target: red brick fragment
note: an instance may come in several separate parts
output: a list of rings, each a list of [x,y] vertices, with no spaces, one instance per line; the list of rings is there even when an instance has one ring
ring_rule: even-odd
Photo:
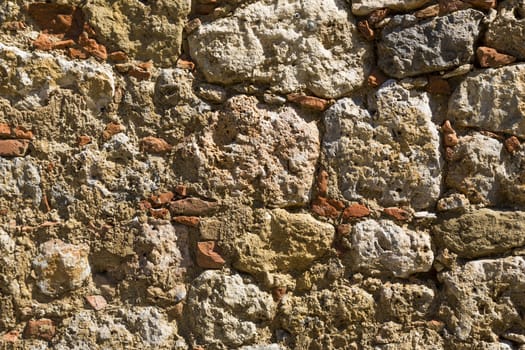
[[[195,216],[174,216],[172,220],[177,223],[187,226],[192,227],[198,227],[200,220],[200,218]]]
[[[432,94],[437,94],[450,95],[451,93],[451,88],[447,80],[444,79],[438,76],[429,76],[428,84],[426,86],[426,91]]]
[[[186,60],[182,59],[178,59],[176,64],[177,66],[177,68],[184,69],[192,71],[195,69],[195,64],[191,61]]]
[[[13,343],[18,341],[19,335],[19,331],[15,330],[11,330],[2,336],[2,340],[6,342]]]
[[[83,32],[78,39],[78,43],[82,48],[86,52],[92,56],[102,61],[107,60],[107,53],[106,49],[104,45],[97,43],[96,39],[90,39],[87,33]]]
[[[216,269],[220,268],[225,264],[225,260],[217,253],[213,251],[215,247],[215,241],[206,241],[202,242],[197,242],[197,250],[196,255],[197,265],[202,268]]]
[[[79,146],[82,147],[90,143],[91,143],[91,138],[89,136],[85,135],[81,135],[78,137],[78,141],[77,141]]]
[[[107,302],[103,296],[99,295],[89,295],[91,296],[86,296],[85,298],[89,305],[96,311],[102,310],[103,309],[107,306]]]
[[[329,177],[328,173],[324,170],[320,170],[318,174],[317,179],[317,189],[320,196],[325,196],[327,195],[328,187],[328,181]]]
[[[174,197],[174,193],[170,191],[166,191],[168,192],[164,192],[157,195],[152,195],[150,196],[150,200],[154,205],[158,205],[159,206],[170,202]]]
[[[515,136],[511,136],[504,141],[504,144],[508,152],[512,154],[519,150],[521,146],[520,143],[519,139]]]
[[[151,78],[151,72],[137,66],[131,66],[127,73],[131,76],[135,77],[138,80],[147,80]]]
[[[377,87],[381,85],[388,79],[384,73],[379,69],[378,68],[374,68],[368,77],[368,82],[369,86],[373,87]]]
[[[480,66],[485,68],[489,67],[494,68],[499,67],[510,64],[516,61],[516,57],[500,53],[496,50],[489,47],[481,46],[476,49],[476,55],[480,64]]]
[[[374,31],[370,26],[368,21],[366,20],[362,20],[358,22],[357,27],[359,31],[367,41],[373,41],[375,37],[375,35]]]
[[[76,48],[68,48],[68,54],[70,58],[77,59],[85,59],[89,57],[88,53],[83,51]]]
[[[395,207],[388,207],[390,208],[386,208],[382,211],[387,215],[390,216],[400,221],[405,221],[409,219],[410,219],[410,213],[405,210],[401,208]]]
[[[3,138],[7,138],[11,137],[11,129],[9,125],[4,123],[0,123],[0,137]]]
[[[320,216],[326,217],[334,219],[338,218],[344,205],[342,202],[333,200],[323,197],[318,197],[313,200],[311,206],[311,210],[315,213]]]
[[[27,338],[34,338],[41,339],[49,341],[53,338],[56,332],[56,328],[52,320],[43,318],[38,320],[30,320],[27,324],[24,331],[24,336]]]
[[[172,147],[171,145],[167,143],[164,139],[150,136],[146,137],[144,137],[140,142],[143,150],[150,153],[165,153],[171,151]]]
[[[0,140],[0,156],[7,157],[21,157],[25,155],[28,149],[29,143],[27,140],[17,140],[11,139],[13,140]]]
[[[114,135],[124,131],[125,127],[121,124],[117,122],[111,122],[106,125],[106,126],[105,130],[104,130],[102,135],[104,140],[108,140]]]
[[[453,147],[457,145],[459,141],[456,134],[455,130],[453,129],[449,120],[445,120],[445,121],[442,126],[443,140],[443,142],[444,146],[449,147]]]
[[[329,105],[329,101],[324,99],[312,96],[308,96],[295,93],[287,94],[288,101],[295,103],[303,107],[311,109],[318,111],[324,111]]]
[[[37,24],[37,25],[47,33],[56,34],[62,34],[67,32],[70,30],[73,23],[73,15],[75,8],[69,5],[63,5],[52,3],[35,2],[35,3],[28,4],[26,8],[29,15]]]
[[[152,204],[148,201],[147,200],[143,200],[138,203],[139,210],[150,210],[148,209],[152,208]]]
[[[346,208],[343,212],[343,220],[347,221],[353,218],[359,218],[364,217],[370,215],[370,210],[365,206],[361,204],[357,203],[353,203],[353,204]]]
[[[17,126],[14,130],[14,136],[19,139],[25,139],[29,140],[33,139],[34,136],[32,131],[20,126]]]
[[[209,214],[213,212],[217,208],[218,204],[217,202],[204,201],[204,200],[197,198],[187,198],[183,199],[177,200],[170,203],[170,210],[173,215],[200,216]]]
[[[114,51],[108,55],[108,57],[111,61],[118,62],[126,62],[128,59],[128,57],[126,53],[122,51]]]
[[[343,236],[347,236],[350,234],[352,226],[349,224],[339,224],[336,229],[338,236],[343,237]]]
[[[37,39],[33,41],[33,47],[40,50],[47,51],[52,50],[54,44],[49,35],[41,33],[37,38]]]
[[[162,208],[156,209],[153,208],[149,209],[151,216],[158,219],[168,219],[170,216],[169,210],[166,208]]]
[[[184,185],[177,185],[174,190],[176,194],[183,197],[187,196],[187,187]]]
[[[440,16],[453,12],[466,9],[471,7],[470,5],[460,0],[438,0],[439,6],[439,14]]]

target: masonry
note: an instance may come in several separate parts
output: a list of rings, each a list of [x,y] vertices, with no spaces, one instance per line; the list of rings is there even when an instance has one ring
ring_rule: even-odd
[[[525,4],[518,0],[248,0],[53,0],[45,2],[13,0],[0,2],[0,345],[7,349],[190,349],[194,350],[377,349],[525,349],[525,150],[520,146],[525,138]]]

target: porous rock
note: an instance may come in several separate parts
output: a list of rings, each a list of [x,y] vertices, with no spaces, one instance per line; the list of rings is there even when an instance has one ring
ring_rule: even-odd
[[[199,26],[188,38],[191,55],[209,82],[227,84],[247,82],[270,84],[275,92],[288,93],[303,89],[323,98],[335,98],[347,93],[362,85],[369,70],[372,55],[371,46],[357,33],[355,22],[345,1],[337,0],[322,1],[316,0],[305,2],[295,0],[286,2],[274,1],[268,2],[260,1],[239,8],[230,16]]]
[[[509,1],[503,1],[499,3],[497,17],[488,26],[485,36],[485,43],[489,46],[498,50],[504,53],[512,55],[522,60],[525,59],[525,48],[520,44],[525,38],[525,6],[523,2],[518,0],[511,0]]]
[[[198,180],[216,196],[244,196],[254,198],[272,207],[300,205],[308,202],[317,159],[319,155],[319,132],[314,121],[307,121],[295,110],[290,107],[286,107],[278,109],[258,104],[256,98],[242,95],[227,100],[225,110],[212,115],[209,125],[199,133],[188,136],[178,148],[177,156],[180,168],[188,169],[189,180]]]
[[[448,116],[455,121],[457,126],[478,128],[495,132],[504,132],[525,138],[525,122],[523,117],[525,113],[525,108],[520,101],[525,95],[525,65],[520,63],[515,65],[492,69],[480,70],[468,74],[455,90],[449,101]]]
[[[408,0],[410,1],[402,0],[358,0],[356,1],[352,1],[352,10],[353,14],[360,16],[367,15],[376,10],[386,8],[402,12],[411,10],[416,9],[421,7],[429,1],[427,0]]]
[[[518,211],[501,211],[486,208],[466,213],[458,217],[449,218],[444,220],[437,225],[433,226],[433,233],[442,244],[442,246],[459,255],[457,256],[468,258],[477,258],[500,253],[525,244],[525,213]]]
[[[323,142],[323,149],[328,168],[333,169],[333,173],[339,176],[334,182],[339,184],[339,188],[346,199],[355,200],[362,198],[376,199],[382,206],[392,206],[410,203],[415,209],[423,209],[432,207],[439,196],[440,188],[442,162],[439,150],[439,135],[435,125],[431,122],[432,115],[427,94],[410,92],[391,80],[377,91],[377,111],[375,115],[371,115],[358,100],[346,98],[340,100],[325,113],[324,120],[326,131]]]
[[[54,239],[43,243],[40,247],[40,253],[33,260],[33,266],[36,276],[36,283],[41,293],[51,296],[55,296],[68,291],[74,290],[82,286],[86,280],[91,274],[91,270],[88,259],[88,247],[83,245],[76,245],[65,243],[58,239]]]
[[[382,31],[380,40],[378,44],[378,65],[388,75],[398,78],[402,78],[427,73],[455,68],[472,61],[474,57],[474,45],[480,34],[480,24],[483,14],[476,10],[468,9],[420,22],[412,15],[395,15]]]
[[[272,318],[275,312],[275,306],[271,295],[262,291],[254,284],[245,282],[241,276],[237,274],[230,275],[220,271],[207,270],[194,280],[188,295],[187,304],[191,312],[187,317],[197,337],[197,341],[205,343],[214,348],[220,348],[225,347],[230,348],[253,344],[264,323]]]
[[[389,275],[402,278],[407,278],[413,273],[430,271],[434,257],[431,245],[430,235],[425,232],[418,232],[403,228],[387,220],[376,221],[372,220],[365,220],[353,226],[351,238],[352,246],[350,254],[353,264],[351,269],[370,275]]]

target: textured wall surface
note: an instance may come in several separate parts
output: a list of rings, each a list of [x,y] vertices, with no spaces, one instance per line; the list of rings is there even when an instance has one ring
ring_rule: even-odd
[[[434,349],[525,350],[525,147],[525,44],[525,2],[521,0],[240,0],[4,0],[0,2],[0,348],[5,349],[170,349],[209,350],[364,349],[387,350]]]

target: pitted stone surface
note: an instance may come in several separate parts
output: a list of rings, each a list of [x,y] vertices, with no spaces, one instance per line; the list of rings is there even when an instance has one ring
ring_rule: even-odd
[[[474,59],[474,45],[480,34],[480,24],[483,14],[475,10],[469,9],[419,22],[414,15],[402,15],[394,16],[381,33],[381,37],[378,43],[378,65],[386,73],[393,77],[400,78],[450,69],[469,63]]]
[[[372,54],[371,46],[358,33],[348,5],[343,0],[332,0],[326,1],[314,0],[306,2],[295,1],[259,1],[237,9],[231,16],[202,25],[188,37],[191,55],[209,82],[227,84],[246,82],[272,85],[274,92],[288,93],[300,90],[306,90],[315,95],[327,98],[336,98],[353,91],[363,84],[366,75],[370,69]]]

